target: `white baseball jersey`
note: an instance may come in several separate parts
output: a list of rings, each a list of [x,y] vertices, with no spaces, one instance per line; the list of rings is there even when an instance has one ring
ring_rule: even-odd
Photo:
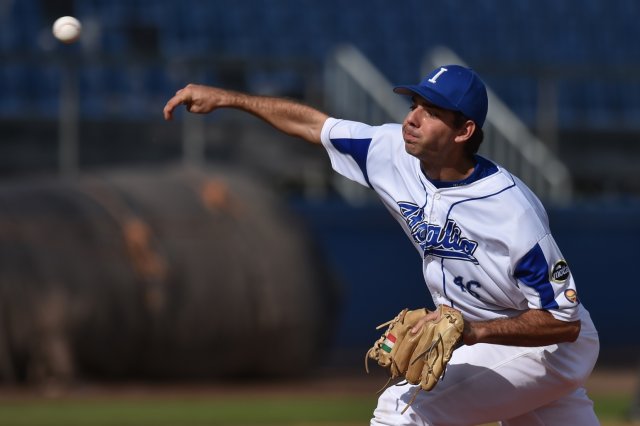
[[[409,237],[423,260],[424,279],[435,303],[448,305],[460,310],[466,320],[485,320],[515,316],[530,308],[547,310],[556,318],[563,321],[581,320],[581,332],[578,341],[534,348],[483,344],[461,347],[454,352],[443,380],[432,391],[419,393],[416,402],[404,413],[400,412],[413,391],[406,391],[409,385],[389,387],[381,396],[371,424],[473,424],[510,419],[502,424],[564,424],[568,413],[581,425],[598,424],[589,400],[580,386],[590,374],[597,358],[599,344],[597,334],[588,314],[578,299],[572,274],[551,234],[545,210],[535,195],[519,180],[503,168],[477,155],[475,169],[469,177],[459,182],[441,182],[428,180],[421,169],[419,160],[406,152],[400,124],[373,126],[329,117],[322,130],[321,139],[335,171],[352,180],[374,189]],[[442,398],[445,393],[456,398]]]
[[[540,202],[524,184],[505,170],[486,159],[476,155],[477,164],[471,176],[461,182],[436,182],[428,180],[421,170],[419,160],[405,152],[400,125],[392,124],[376,127],[344,120],[329,119],[323,128],[322,141],[329,154],[333,168],[339,173],[376,191],[387,208],[401,225],[422,257],[424,278],[435,304],[448,304],[461,311],[467,320],[482,320],[514,316],[529,308],[549,310],[559,320],[570,321],[579,319],[579,303],[573,278],[550,232],[546,214]]]

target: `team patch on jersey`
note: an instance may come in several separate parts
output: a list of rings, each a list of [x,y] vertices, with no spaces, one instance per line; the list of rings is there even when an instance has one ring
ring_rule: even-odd
[[[424,209],[413,203],[405,202],[398,202],[399,209],[409,228],[414,241],[421,247],[424,257],[430,255],[442,258],[457,259],[471,262],[478,264],[477,260],[473,255],[479,243],[462,236],[461,229],[454,220],[449,219],[444,226],[429,223],[425,218]]]
[[[566,281],[570,276],[570,272],[568,264],[563,260],[558,260],[554,265],[550,272],[550,280],[557,283],[562,283]]]
[[[568,300],[573,303],[577,303],[578,301],[577,293],[575,290],[571,289],[566,289],[568,290],[565,290],[564,294],[567,299]]]

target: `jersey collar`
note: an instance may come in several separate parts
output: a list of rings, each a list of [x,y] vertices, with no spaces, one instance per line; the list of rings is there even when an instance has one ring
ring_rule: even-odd
[[[498,168],[495,164],[481,156],[475,154],[474,159],[475,164],[473,172],[469,176],[464,179],[456,181],[444,181],[433,179],[429,179],[423,172],[423,176],[434,186],[438,189],[456,187],[470,184],[498,172]]]

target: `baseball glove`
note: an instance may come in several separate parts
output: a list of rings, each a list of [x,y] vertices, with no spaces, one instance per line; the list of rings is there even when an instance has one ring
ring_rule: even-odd
[[[419,390],[431,391],[443,375],[445,368],[451,357],[453,351],[461,341],[464,323],[461,313],[455,309],[441,304],[437,310],[440,318],[436,321],[428,321],[416,335],[409,332],[417,321],[430,312],[425,308],[414,310],[404,309],[392,320],[380,325],[377,329],[388,326],[385,332],[368,351],[365,360],[365,368],[368,373],[368,360],[372,359],[389,371],[390,377],[389,382],[398,378],[403,378],[409,383],[420,386]]]

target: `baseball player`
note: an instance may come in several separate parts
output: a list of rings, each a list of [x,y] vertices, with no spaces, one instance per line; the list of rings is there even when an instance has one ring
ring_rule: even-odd
[[[283,99],[256,96],[210,87],[189,85],[177,92],[164,107],[164,117],[170,120],[176,107],[182,104],[192,113],[208,113],[220,107],[237,108],[259,117],[281,131],[324,146],[335,171],[374,190],[413,243],[420,256],[426,285],[436,305],[444,304],[460,311],[464,318],[463,344],[454,351],[443,378],[432,391],[415,393],[416,386],[408,384],[388,387],[380,396],[371,425],[473,425],[497,421],[504,425],[599,425],[583,385],[595,365],[599,349],[599,338],[586,308],[580,303],[572,273],[551,234],[546,213],[539,200],[521,181],[499,165],[476,154],[481,143],[488,104],[485,85],[473,70],[453,64],[436,68],[418,84],[395,87],[395,92],[410,98],[412,104],[403,123],[377,126],[333,118],[309,106]],[[438,313],[428,313],[420,322],[434,320]]]

